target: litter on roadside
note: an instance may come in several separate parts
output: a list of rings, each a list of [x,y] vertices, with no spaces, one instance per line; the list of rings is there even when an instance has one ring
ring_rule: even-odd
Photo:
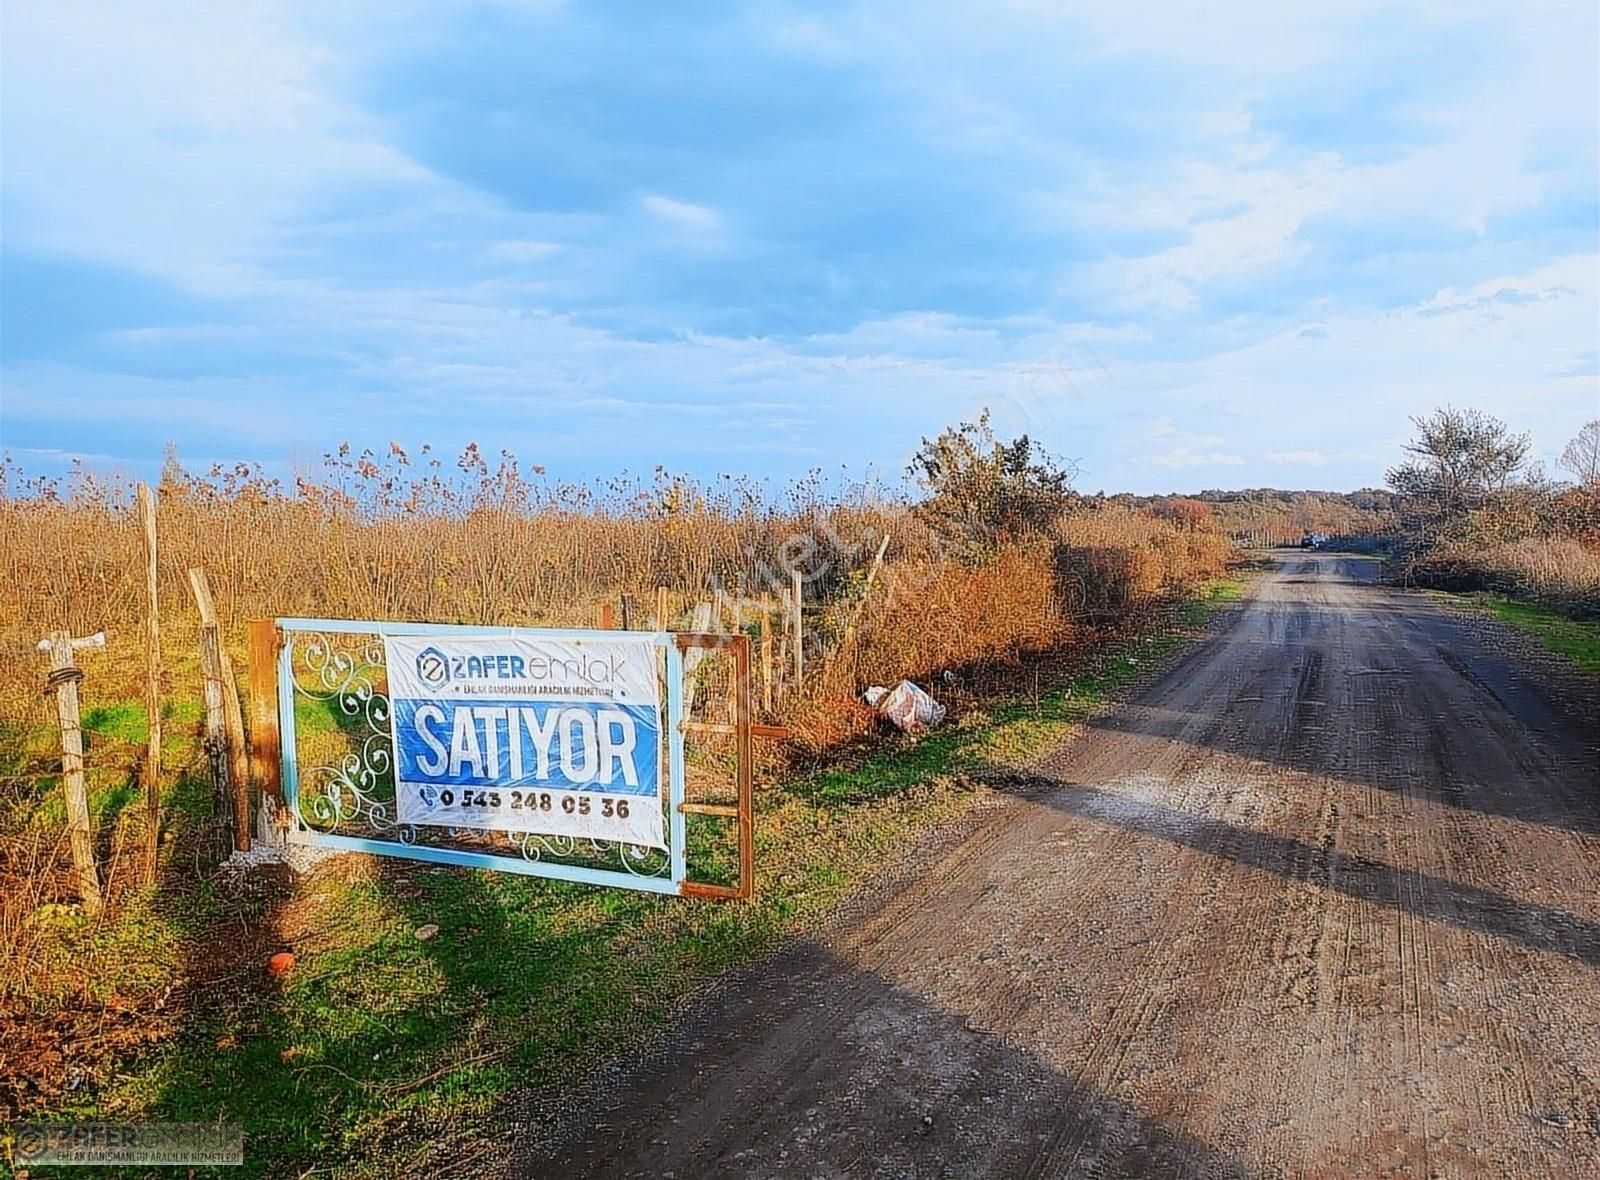
[[[864,701],[902,731],[915,732],[938,725],[946,715],[946,708],[920,687],[907,680],[902,680],[892,689],[874,685],[864,693]]]

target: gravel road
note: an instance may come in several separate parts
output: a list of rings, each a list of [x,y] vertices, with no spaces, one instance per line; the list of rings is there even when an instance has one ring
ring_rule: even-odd
[[[1368,564],[1327,554],[1284,553],[1250,598],[1165,674],[1047,758],[1033,775],[1000,780],[1016,795],[915,870],[906,886],[826,937],[802,942],[717,988],[656,1055],[606,1082],[550,1154],[520,1161],[526,1175],[694,1177],[1257,1176],[1600,1176],[1600,777],[1594,702],[1560,701],[1482,625],[1371,581]]]

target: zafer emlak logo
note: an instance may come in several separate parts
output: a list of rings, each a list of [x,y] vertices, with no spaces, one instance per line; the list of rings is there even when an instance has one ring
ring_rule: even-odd
[[[448,660],[442,651],[435,647],[429,646],[418,653],[416,660],[416,670],[419,677],[424,683],[433,688],[440,688],[450,680]]]

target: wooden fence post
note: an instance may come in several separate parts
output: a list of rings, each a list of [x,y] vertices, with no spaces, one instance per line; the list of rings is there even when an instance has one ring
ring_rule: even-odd
[[[797,567],[791,571],[792,576],[791,595],[791,627],[795,684],[798,688],[803,682],[804,668],[802,603],[803,605],[803,583],[801,571]]]
[[[789,592],[787,588],[781,586],[776,590],[774,616],[774,672],[776,683],[776,692],[780,699],[786,697],[790,686],[788,670],[791,666],[790,645],[791,638]]]
[[[734,704],[736,740],[739,846],[739,882],[737,895],[741,900],[753,896],[754,879],[753,774],[751,732],[750,644],[747,636],[740,634],[732,642],[735,699]]]
[[[604,601],[599,604],[598,613],[598,628],[604,630],[615,629],[615,611],[614,604],[609,601]]]
[[[148,722],[148,744],[142,772],[146,795],[146,883],[154,883],[159,852],[162,717],[160,624],[158,610],[156,498],[149,486],[142,483],[137,488],[137,502],[142,525],[146,573],[146,644],[147,668],[146,703]]]
[[[669,589],[665,585],[656,587],[656,610],[657,614],[656,629],[664,631],[670,629],[669,594]]]
[[[255,618],[248,623],[248,692],[250,708],[251,769],[266,811],[265,801],[271,799],[277,807],[274,819],[285,827],[289,819],[283,807],[281,772],[281,744],[278,717],[277,683],[280,636],[274,620],[269,618]]]
[[[761,677],[763,709],[769,715],[773,708],[773,636],[771,622],[771,599],[764,599],[759,617],[761,661]]]
[[[76,648],[104,645],[104,633],[75,641],[66,631],[56,631],[38,644],[38,649],[49,653],[52,662],[48,685],[55,692],[62,750],[62,779],[68,822],[70,845],[79,895],[86,913],[92,916],[100,911],[102,899],[94,858],[84,768],[82,735],[77,688],[83,674],[74,661],[73,653]]]
[[[215,787],[232,802],[234,850],[246,852],[250,850],[250,826],[248,784],[248,769],[240,704],[230,658],[222,641],[220,625],[206,571],[199,566],[188,571],[191,589],[201,618],[200,645],[206,712],[207,745]]]
[[[217,628],[213,625],[202,625],[199,631],[199,646],[201,661],[205,718],[205,736],[203,744],[215,793],[214,810],[220,810],[232,794],[227,753],[223,698]]]
[[[685,652],[683,662],[683,695],[682,716],[686,722],[691,718],[697,689],[696,672],[705,655],[705,648],[695,646]],[[691,616],[690,631],[696,633],[705,633],[713,630],[713,604],[701,603],[695,606]]]

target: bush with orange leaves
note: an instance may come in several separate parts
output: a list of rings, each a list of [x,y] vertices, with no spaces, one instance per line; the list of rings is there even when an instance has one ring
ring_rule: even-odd
[[[941,558],[902,561],[889,569],[880,597],[869,604],[842,599],[822,619],[823,637],[834,637],[823,669],[788,719],[801,747],[814,751],[867,732],[875,717],[858,699],[865,685],[910,679],[931,685],[936,695],[992,684],[1028,654],[1069,649],[1104,632],[1133,624],[1161,603],[1186,593],[1224,571],[1234,549],[1206,514],[1175,520],[1150,511],[1094,501],[1084,501],[1059,516],[1046,532],[1001,543],[978,561]]]
[[[1004,544],[976,565],[952,558],[922,558],[895,563],[886,570],[883,583],[868,600],[841,598],[821,613],[816,636],[826,656],[803,696],[790,707],[786,719],[801,749],[815,752],[868,731],[874,723],[874,714],[859,702],[862,689],[871,684],[891,685],[904,678],[919,681],[942,694],[946,671],[968,686],[976,675],[989,682],[995,670],[1015,665],[1022,655],[1065,646],[1075,633],[1057,588],[1048,541]]]
[[[1055,562],[1060,591],[1069,611],[1095,624],[1112,623],[1131,612],[1141,612],[1172,591],[1188,587],[1223,572],[1233,548],[1206,514],[1176,519],[1112,503],[1086,501],[1082,507],[1059,518],[1053,529],[1056,540]]]

